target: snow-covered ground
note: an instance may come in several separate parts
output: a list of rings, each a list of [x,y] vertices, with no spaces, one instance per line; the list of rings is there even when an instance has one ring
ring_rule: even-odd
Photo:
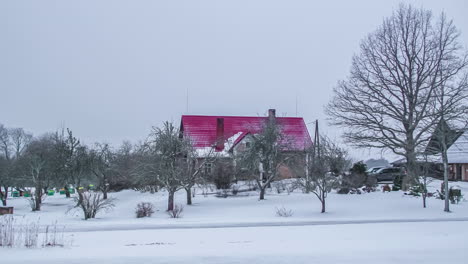
[[[40,212],[31,212],[28,202],[25,198],[11,198],[8,205],[15,206],[15,216],[22,216],[26,219],[32,221],[39,219],[42,224],[50,224],[57,221],[59,225],[65,225],[68,231],[150,228],[159,227],[171,227],[193,225],[241,224],[283,222],[382,220],[434,219],[444,219],[468,217],[468,202],[462,202],[451,206],[452,213],[443,213],[443,201],[433,198],[428,198],[428,208],[422,208],[422,198],[405,195],[401,192],[384,193],[380,191],[358,195],[341,195],[334,192],[330,193],[327,202],[327,213],[320,214],[320,203],[313,194],[305,194],[297,190],[289,195],[285,192],[279,194],[273,190],[266,196],[266,200],[259,201],[257,192],[240,193],[236,196],[231,196],[227,198],[219,198],[214,195],[204,196],[198,193],[193,200],[193,205],[184,207],[183,219],[171,219],[165,212],[167,205],[167,196],[164,191],[152,194],[128,190],[115,193],[109,195],[116,198],[116,207],[112,211],[99,213],[98,218],[84,221],[81,211],[67,212],[68,208],[74,205],[73,199],[68,199],[57,194],[45,200]],[[135,219],[135,207],[140,202],[152,202],[158,211],[150,218]],[[293,211],[293,216],[286,218],[276,216],[276,208],[284,207]],[[176,203],[185,204],[185,191],[180,191],[176,196]],[[450,183],[460,186],[464,194],[468,194],[468,183],[462,182]],[[432,190],[440,187],[440,181],[434,181]]]
[[[465,222],[453,222],[451,223],[415,223],[321,226],[286,227],[230,228],[216,229],[189,229],[117,231],[81,232],[74,234],[74,246],[68,248],[34,249],[30,250],[20,249],[0,249],[2,263],[87,263],[92,264],[113,263],[254,263],[258,264],[291,263],[412,263],[466,263],[468,229]]]
[[[26,198],[12,198],[7,202],[15,207],[15,217],[28,221],[39,221],[43,224],[57,223],[66,227],[66,238],[72,245],[65,248],[29,249],[0,249],[2,260],[28,261],[39,257],[45,263],[56,263],[66,261],[70,263],[124,263],[312,263],[374,263],[419,262],[423,260],[427,263],[463,263],[468,247],[468,228],[468,201],[463,201],[459,204],[451,205],[451,213],[443,213],[443,201],[428,197],[428,208],[422,208],[422,199],[406,195],[402,192],[383,193],[379,191],[360,195],[341,195],[331,192],[327,201],[327,213],[320,214],[320,203],[313,194],[305,194],[299,191],[279,194],[273,190],[260,202],[256,192],[248,192],[225,198],[219,198],[212,195],[204,196],[199,193],[195,196],[193,206],[185,206],[183,218],[171,219],[165,212],[167,198],[164,192],[152,194],[127,190],[109,195],[117,199],[115,210],[98,214],[98,218],[84,221],[81,212],[66,213],[67,209],[73,205],[73,201],[57,194],[45,200],[41,212],[31,212]],[[150,218],[135,219],[136,204],[143,201],[153,203],[158,211]],[[293,215],[287,218],[275,216],[276,208],[282,206],[293,211]],[[468,183],[458,182],[450,185],[458,185],[464,194],[468,194]],[[185,192],[179,192],[176,196],[176,203],[185,203]],[[432,190],[440,187],[440,181],[433,181]],[[443,259],[443,255],[450,256],[448,260]]]

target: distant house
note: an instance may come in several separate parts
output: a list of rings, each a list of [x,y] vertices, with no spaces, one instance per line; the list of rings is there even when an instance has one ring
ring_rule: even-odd
[[[447,152],[448,157],[449,169],[450,173],[449,178],[453,180],[457,180],[468,181],[468,131],[465,131],[462,135],[458,137],[456,141],[451,145]]]
[[[434,131],[444,131],[446,138],[448,150],[447,151],[449,167],[449,180],[459,180],[468,181],[468,131],[452,129],[446,122],[440,122]],[[426,155],[419,156],[417,162],[422,172],[425,167],[430,169],[428,172],[430,176],[441,178],[443,175],[443,167],[441,155],[442,149],[440,138],[434,132],[427,145],[424,154]],[[406,159],[402,158],[391,163],[394,167],[406,167]]]
[[[241,152],[250,147],[253,135],[261,133],[266,123],[270,119],[274,119],[280,127],[284,137],[288,139],[289,151],[303,152],[312,145],[312,141],[303,118],[299,117],[276,117],[276,110],[270,109],[267,117],[253,116],[213,116],[191,115],[183,115],[181,119],[180,130],[180,137],[187,138],[191,141],[193,146],[201,158],[209,153],[213,153],[220,157],[231,159],[236,153]],[[210,172],[212,164],[206,163],[207,171]],[[287,172],[290,177],[292,172]]]

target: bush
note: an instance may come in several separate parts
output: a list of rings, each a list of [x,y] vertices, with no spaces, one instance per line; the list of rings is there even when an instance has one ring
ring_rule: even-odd
[[[183,205],[179,204],[175,204],[173,210],[171,210],[167,212],[171,218],[180,218],[182,217],[182,213],[184,208]]]
[[[462,200],[463,196],[460,189],[456,189],[452,187],[449,190],[449,199],[453,205],[454,204],[457,203],[457,204]]]
[[[137,218],[150,217],[151,217],[154,212],[154,205],[148,202],[140,202],[137,206],[136,211],[135,209],[136,216]]]
[[[97,192],[89,191],[83,191],[79,192],[77,197],[75,197],[76,206],[73,208],[80,208],[83,212],[84,216],[84,220],[91,218],[95,218],[96,214],[101,211],[106,211],[110,210],[116,206],[112,203],[116,200],[112,198],[104,199],[102,198],[101,193]]]
[[[341,180],[340,185],[341,188],[338,191],[339,194],[361,194],[361,190],[364,192],[371,192],[376,191],[377,181],[374,177],[368,177],[366,170],[366,166],[363,162],[359,162],[354,164],[350,171],[349,175],[344,175]]]
[[[293,211],[289,209],[287,209],[283,206],[279,208],[277,206],[276,209],[276,216],[281,217],[291,217],[293,215]]]
[[[213,182],[218,190],[221,189],[230,189],[232,184],[233,174],[234,170],[232,164],[224,162],[217,162],[214,166],[214,171],[212,177]]]
[[[342,187],[344,188],[340,188],[337,192],[339,194],[349,194],[350,192],[350,188],[346,187]]]
[[[391,187],[387,184],[386,183],[383,187],[382,185],[382,191],[385,192],[391,192],[392,191]]]
[[[232,191],[231,191],[233,195],[237,195],[239,191],[239,187],[237,185],[233,185],[232,187]]]
[[[400,175],[399,175],[394,178],[393,183],[392,191],[397,191],[401,190],[402,186],[403,177]]]

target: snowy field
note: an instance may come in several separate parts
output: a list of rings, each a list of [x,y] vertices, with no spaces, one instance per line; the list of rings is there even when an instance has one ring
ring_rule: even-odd
[[[16,248],[10,249],[0,248],[2,262],[23,261],[38,263],[254,263],[387,263],[410,262],[441,263],[463,263],[468,254],[468,204],[466,200],[451,206],[452,213],[443,213],[443,201],[428,197],[428,208],[422,208],[422,199],[406,195],[402,192],[383,193],[379,191],[373,193],[357,195],[341,195],[331,192],[327,201],[327,213],[320,214],[320,203],[313,194],[305,194],[299,191],[288,194],[271,190],[264,201],[259,201],[257,192],[247,192],[225,198],[219,198],[212,195],[205,196],[198,193],[193,200],[194,206],[185,206],[183,218],[171,219],[165,212],[167,200],[165,192],[151,194],[127,190],[109,195],[117,199],[115,210],[98,214],[98,218],[84,221],[80,211],[65,213],[74,201],[58,194],[45,200],[41,212],[31,212],[26,198],[12,198],[7,202],[15,207],[15,217],[21,221],[38,221],[42,224],[51,224],[56,221],[60,225],[65,225],[67,246],[63,248],[23,249]],[[150,218],[136,219],[134,211],[137,204],[142,201],[153,203],[158,211]],[[293,215],[287,218],[275,216],[276,208],[282,206],[293,211]],[[450,185],[458,185],[464,194],[468,194],[468,183],[457,182]],[[178,192],[175,203],[185,203],[185,192]],[[440,181],[433,181],[432,189],[440,187]]]
[[[268,227],[246,228],[153,230],[81,232],[74,234],[74,246],[63,249],[59,248],[35,250],[1,249],[2,263],[97,263],[261,263],[381,263],[466,263],[468,230],[466,221],[446,223],[367,224],[360,225],[313,226],[295,227]]]

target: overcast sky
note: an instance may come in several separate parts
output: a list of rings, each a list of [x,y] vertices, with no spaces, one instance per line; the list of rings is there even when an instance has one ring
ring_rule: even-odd
[[[76,136],[89,144],[101,140],[118,146],[123,140],[137,141],[144,139],[152,126],[159,125],[166,120],[180,123],[180,116],[186,113],[188,91],[188,113],[206,115],[265,115],[268,108],[276,108],[278,115],[296,116],[296,97],[298,113],[308,123],[319,119],[326,134],[335,139],[340,135],[335,128],[327,127],[323,108],[332,95],[332,90],[338,80],[346,77],[349,71],[352,55],[358,52],[360,40],[379,26],[384,18],[397,8],[400,1],[274,1],[270,0],[200,1],[115,1],[42,1],[0,0],[0,122],[9,127],[22,127],[36,135],[58,129],[63,126],[71,128]],[[466,1],[402,1],[432,10],[436,14],[444,10],[462,32],[461,41],[464,46],[468,44],[468,5]],[[350,150],[356,157],[369,155],[368,151]]]

